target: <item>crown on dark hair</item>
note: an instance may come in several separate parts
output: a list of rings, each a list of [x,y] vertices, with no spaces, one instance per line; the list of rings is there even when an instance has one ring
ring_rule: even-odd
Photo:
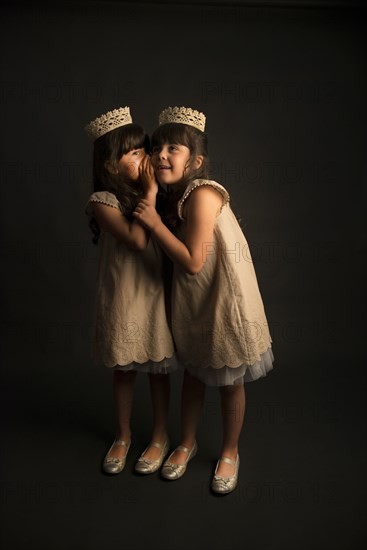
[[[184,107],[179,107],[169,107],[165,109],[160,113],[159,118],[159,124],[172,123],[177,123],[186,124],[192,126],[201,131],[204,132],[205,128],[206,117],[203,113],[193,109]]]
[[[95,140],[108,132],[124,125],[132,123],[132,118],[130,114],[130,110],[128,106],[125,106],[108,112],[104,114],[92,121],[88,124],[84,128],[89,137]]]

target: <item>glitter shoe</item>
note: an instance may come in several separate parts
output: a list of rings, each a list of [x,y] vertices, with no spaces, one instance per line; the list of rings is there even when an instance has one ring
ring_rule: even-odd
[[[107,454],[104,459],[102,468],[105,473],[112,474],[118,474],[124,469],[128,452],[130,447],[130,443],[128,444],[124,441],[115,439]],[[115,445],[120,445],[126,447],[126,452],[124,457],[120,458],[115,458],[108,455],[112,449]]]
[[[183,476],[186,470],[188,462],[194,457],[197,451],[197,446],[196,441],[191,449],[191,450],[184,446],[179,446],[173,451],[164,464],[161,473],[162,477],[169,480],[175,480]],[[175,451],[182,451],[188,453],[188,455],[184,464],[175,464],[170,462],[171,457]]]
[[[240,461],[238,453],[235,461],[226,457],[222,457],[218,460],[212,481],[211,485],[211,489],[216,493],[222,494],[226,494],[232,492],[235,488],[237,484],[239,467]],[[228,477],[224,477],[216,475],[220,462],[222,461],[232,465],[236,468],[233,476]]]
[[[148,474],[156,472],[160,468],[167,453],[169,448],[169,440],[167,439],[163,445],[159,443],[155,442],[151,442],[139,458],[135,466],[135,471],[141,474]],[[161,450],[161,454],[157,459],[153,459],[145,458],[144,456],[149,447],[155,447]]]

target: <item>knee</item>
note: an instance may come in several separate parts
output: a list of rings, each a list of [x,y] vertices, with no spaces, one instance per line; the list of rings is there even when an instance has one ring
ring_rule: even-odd
[[[222,395],[229,396],[241,395],[244,391],[244,386],[242,385],[230,385],[228,386],[221,386],[220,385],[219,390]]]
[[[150,381],[154,382],[155,381],[161,381],[169,379],[167,374],[155,373],[148,373],[148,374]]]
[[[189,388],[193,391],[204,393],[205,393],[206,386],[204,382],[203,382],[199,379],[193,376],[186,370],[185,369],[184,376],[184,383],[185,387]]]
[[[116,380],[127,383],[132,382],[135,380],[137,373],[135,370],[124,371],[116,369],[114,372],[114,376]]]

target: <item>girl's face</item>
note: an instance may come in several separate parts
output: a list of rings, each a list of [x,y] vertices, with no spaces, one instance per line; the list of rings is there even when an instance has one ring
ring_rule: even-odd
[[[188,147],[183,145],[166,143],[161,146],[154,147],[152,151],[151,161],[157,178],[160,184],[172,185],[179,182],[183,178],[185,169],[190,158],[190,151]]]
[[[117,173],[122,175],[128,179],[134,181],[138,181],[139,177],[139,166],[146,153],[145,152],[144,148],[132,150],[125,154],[121,157],[118,163],[117,169]]]

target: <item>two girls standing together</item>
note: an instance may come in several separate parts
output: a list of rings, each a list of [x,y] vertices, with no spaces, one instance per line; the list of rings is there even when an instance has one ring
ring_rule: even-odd
[[[94,323],[93,354],[96,361],[113,369],[113,388],[117,419],[116,437],[103,462],[103,471],[116,475],[124,468],[131,441],[130,424],[134,381],[138,371],[148,373],[153,411],[153,428],[151,441],[136,463],[135,470],[144,475],[160,470],[165,479],[174,480],[180,478],[197,451],[196,432],[204,400],[206,385],[219,387],[221,401],[223,434],[221,451],[211,484],[212,491],[222,494],[232,492],[237,483],[239,466],[238,443],[245,411],[244,383],[266,375],[273,363],[270,335],[253,265],[246,240],[229,203],[229,194],[222,185],[208,178],[208,149],[204,114],[186,107],[167,108],[159,115],[159,125],[150,140],[141,127],[133,123],[129,108],[125,107],[107,113],[88,124],[85,130],[94,141],[93,170],[94,192],[89,199],[86,210],[100,253]],[[167,428],[170,389],[169,375],[179,365],[185,368],[181,402],[181,443],[166,459],[170,446]],[[169,267],[169,259],[173,265],[173,273]]]

